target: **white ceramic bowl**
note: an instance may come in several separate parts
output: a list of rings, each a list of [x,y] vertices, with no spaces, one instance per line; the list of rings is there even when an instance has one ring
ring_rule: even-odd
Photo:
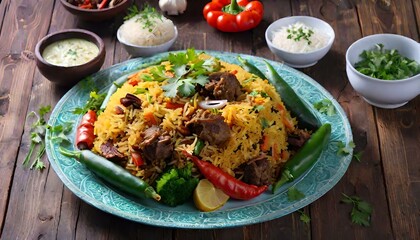
[[[178,32],[176,26],[174,26],[175,30],[175,34],[173,38],[166,42],[162,44],[154,46],[140,46],[125,42],[121,37],[120,34],[120,30],[121,28],[118,29],[117,34],[117,38],[118,40],[124,47],[129,54],[134,57],[146,57],[154,55],[158,53],[160,53],[168,51],[171,46],[173,45],[176,40],[178,36]]]
[[[330,49],[334,41],[335,37],[334,31],[330,25],[326,22],[320,19],[312,17],[306,16],[292,16],[279,19],[272,23],[267,29],[265,33],[266,42],[269,48],[275,55],[281,59],[288,65],[292,67],[299,68],[309,67],[315,65],[321,58],[325,56]],[[275,46],[272,41],[274,32],[278,31],[283,27],[287,27],[298,22],[300,22],[312,28],[317,29],[325,33],[330,37],[328,43],[324,47],[310,52],[304,53],[294,53],[282,50]]]
[[[353,43],[348,49],[346,53],[346,70],[348,78],[355,91],[359,93],[369,104],[382,108],[396,108],[403,105],[420,94],[420,74],[403,80],[383,80],[370,77],[362,74],[354,68],[355,63],[359,62],[361,59],[359,55],[365,50],[373,49],[375,44],[382,43],[385,49],[397,49],[400,54],[410,59],[415,60],[420,64],[420,44],[412,39],[400,35],[390,34],[377,34],[362,38]]]

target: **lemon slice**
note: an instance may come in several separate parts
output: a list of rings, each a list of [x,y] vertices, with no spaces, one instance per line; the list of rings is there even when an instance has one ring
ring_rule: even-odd
[[[201,179],[194,191],[193,198],[196,207],[201,211],[207,212],[216,210],[224,205],[228,201],[229,197],[221,190],[215,187],[211,182],[206,179]]]

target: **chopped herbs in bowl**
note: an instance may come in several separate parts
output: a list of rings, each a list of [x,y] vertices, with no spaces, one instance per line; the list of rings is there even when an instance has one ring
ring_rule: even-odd
[[[413,60],[401,55],[397,49],[385,49],[382,43],[376,44],[374,49],[368,50],[364,50],[359,56],[363,59],[356,63],[355,66],[356,70],[365,75],[375,78],[386,80],[396,80],[409,78],[416,75],[420,73],[420,64],[414,60]]]
[[[355,41],[347,50],[346,55],[346,70],[348,78],[355,91],[359,93],[368,103],[374,106],[384,108],[396,108],[402,106],[420,94],[420,44],[414,40],[404,36],[393,34],[374,34]]]

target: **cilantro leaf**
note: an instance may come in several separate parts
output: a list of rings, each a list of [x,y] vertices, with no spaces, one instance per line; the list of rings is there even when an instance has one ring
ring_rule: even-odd
[[[84,114],[89,110],[93,110],[97,112],[100,110],[100,107],[106,96],[106,93],[99,94],[95,91],[91,91],[93,92],[90,92],[90,97],[87,102],[85,106],[80,108],[76,108],[73,110],[73,114]]]
[[[294,187],[290,187],[288,190],[287,194],[288,196],[288,200],[291,201],[297,201],[304,198],[305,197],[304,193],[301,192],[301,191]]]
[[[178,95],[182,97],[186,97],[195,94],[195,86],[198,85],[204,86],[208,81],[208,75],[212,72],[219,70],[221,68],[220,61],[214,58],[204,60],[200,59],[198,54],[196,53],[194,49],[187,49],[187,52],[171,53],[169,55],[168,60],[170,63],[170,67],[169,71],[173,73],[174,76],[168,80],[167,84],[162,87],[166,97],[174,97]]]
[[[337,143],[338,148],[337,155],[340,156],[345,156],[349,154],[355,147],[356,146],[354,142],[352,141],[349,142],[347,146],[346,145],[344,142],[340,141],[338,142]]]
[[[349,204],[352,204],[353,206],[352,210],[350,214],[352,222],[359,225],[367,227],[370,226],[371,220],[371,215],[373,211],[371,204],[367,202],[362,200],[360,197],[354,196],[349,196],[343,193],[342,192],[343,197],[341,200],[341,202]]]
[[[50,140],[59,145],[65,143],[69,144],[70,143],[71,143],[70,139],[67,136],[67,134],[71,132],[73,126],[73,122],[66,122],[62,125],[58,125],[54,126],[48,125],[47,127],[50,131],[51,133]]]
[[[308,224],[309,224],[311,220],[309,216],[302,210],[297,211],[300,213],[300,218],[299,218],[303,223]]]
[[[51,110],[51,106],[41,106],[38,111],[38,115],[36,112],[31,112],[28,114],[28,118],[32,116],[36,116],[36,121],[32,124],[31,129],[30,135],[31,141],[28,153],[25,158],[22,165],[27,167],[36,148],[37,150],[35,159],[30,167],[31,169],[35,166],[38,166],[35,168],[42,170],[44,166],[41,159],[45,151],[45,144],[44,140],[47,126],[46,122],[44,118]]]
[[[124,18],[124,20],[127,20],[135,16],[140,12],[136,5],[132,4],[134,5],[130,6],[127,10],[128,12],[127,14]]]
[[[178,93],[179,91],[180,96],[185,97],[192,96],[195,91],[195,85],[191,82],[193,82],[192,79],[184,79],[179,81],[180,84],[178,88]]]
[[[415,61],[403,56],[399,54],[398,50],[394,49],[384,49],[384,45],[380,43],[376,44],[374,49],[369,50],[365,50],[360,54],[361,60],[355,64],[355,69],[361,73],[368,76],[379,79],[388,80],[404,79],[416,75],[420,73],[420,64]]]
[[[363,151],[359,152],[358,152],[353,155],[353,159],[359,162],[361,162],[361,158],[363,154]]]
[[[325,114],[329,116],[333,116],[336,112],[336,111],[333,104],[332,103],[329,99],[324,99],[320,101],[313,104],[314,108],[320,112],[321,113]]]

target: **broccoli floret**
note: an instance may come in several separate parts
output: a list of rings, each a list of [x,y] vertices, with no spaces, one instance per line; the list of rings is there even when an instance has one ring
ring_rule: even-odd
[[[192,164],[189,164],[185,167],[180,169],[172,168],[165,172],[156,182],[156,189],[158,193],[162,197],[162,202],[170,206],[174,207],[183,203],[189,198],[197,185],[199,180],[191,175]]]

